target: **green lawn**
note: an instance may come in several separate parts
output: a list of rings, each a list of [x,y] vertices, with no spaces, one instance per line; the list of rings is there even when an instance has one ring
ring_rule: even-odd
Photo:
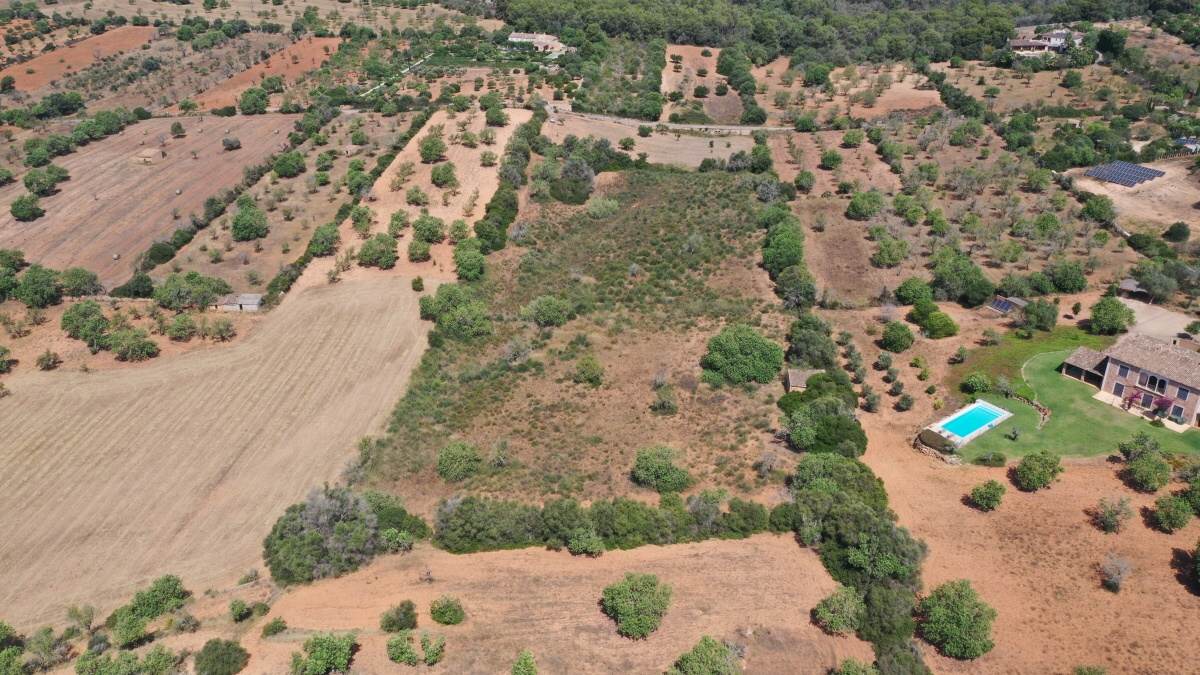
[[[998,345],[979,348],[969,351],[966,361],[952,369],[948,384],[951,390],[958,391],[961,381],[970,373],[983,372],[993,380],[1000,376],[1007,377],[1016,388],[1023,382],[1020,373],[1021,366],[1032,357],[1040,353],[1067,350],[1068,354],[1075,347],[1084,346],[1101,351],[1114,343],[1114,337],[1093,335],[1073,326],[1061,326],[1047,332],[1035,332],[1032,338],[1023,339],[1010,332],[1002,336]]]
[[[1059,455],[1094,456],[1115,452],[1118,443],[1143,430],[1155,437],[1167,452],[1200,453],[1200,431],[1195,430],[1179,433],[1153,426],[1145,419],[1091,398],[1098,390],[1087,384],[1064,377],[1056,370],[1071,349],[1036,354],[1024,366],[1025,383],[1036,393],[1036,399],[1052,411],[1050,419],[1042,429],[1037,429],[1038,415],[1032,407],[1019,401],[989,394],[982,398],[1013,413],[1011,418],[966,445],[960,452],[965,460],[971,460],[989,451],[999,451],[1010,457],[1017,457],[1043,449]],[[1014,427],[1021,431],[1016,442],[1007,436]]]

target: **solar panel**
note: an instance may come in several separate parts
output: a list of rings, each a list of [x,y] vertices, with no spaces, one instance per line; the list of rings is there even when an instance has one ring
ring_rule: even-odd
[[[1118,184],[1127,187],[1134,187],[1142,183],[1164,175],[1164,171],[1159,170],[1123,161],[1116,161],[1110,163],[1096,166],[1086,171],[1085,175],[1107,182]]]
[[[995,298],[990,304],[990,308],[1002,314],[1007,314],[1012,310],[1014,306],[1009,300],[1002,298]]]

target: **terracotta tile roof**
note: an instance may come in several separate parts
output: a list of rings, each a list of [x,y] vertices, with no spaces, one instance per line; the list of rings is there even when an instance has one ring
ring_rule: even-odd
[[[1143,335],[1129,335],[1108,349],[1105,354],[1110,357],[1138,368],[1170,379],[1176,382],[1200,389],[1200,354],[1190,350]]]
[[[1105,354],[1087,347],[1079,347],[1064,360],[1065,364],[1075,366],[1088,371],[1102,373],[1101,367],[1107,357]]]

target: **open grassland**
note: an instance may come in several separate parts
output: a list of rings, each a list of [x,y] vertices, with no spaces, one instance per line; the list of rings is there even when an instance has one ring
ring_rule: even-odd
[[[153,27],[123,26],[65,47],[41,54],[23,63],[12,65],[0,71],[0,77],[12,76],[17,90],[27,92],[41,88],[69,74],[83,70],[101,59],[135,51],[150,40],[157,30]]]
[[[680,461],[707,487],[727,487],[745,495],[765,485],[752,466],[763,454],[783,451],[770,438],[779,386],[716,389],[700,384],[700,361],[707,339],[727,321],[758,324],[777,337],[781,320],[769,310],[776,305],[766,276],[757,266],[760,233],[751,216],[755,208],[730,174],[636,171],[603,175],[598,197],[615,201],[616,211],[599,217],[557,203],[523,210],[524,233],[519,243],[492,257],[484,290],[491,297],[495,336],[468,349],[448,345],[430,352],[409,393],[397,408],[390,433],[373,456],[374,476],[423,510],[448,494],[450,486],[433,478],[436,453],[452,438],[476,443],[485,456],[500,455],[506,460],[463,484],[472,491],[530,501],[563,494],[586,499],[649,492],[634,487],[627,477],[638,449],[662,443],[680,450]],[[550,334],[519,318],[521,307],[542,295],[556,295],[581,308],[578,317]],[[666,416],[651,412],[657,379],[677,393],[678,413]],[[572,381],[581,357],[594,356],[604,369],[598,388]]]
[[[425,324],[417,320],[416,295],[398,278],[377,278],[309,289],[289,296],[256,332],[232,347],[195,353],[133,369],[90,373],[60,372],[18,374],[5,382],[14,395],[0,401],[0,460],[8,468],[0,479],[0,526],[6,534],[0,557],[0,602],[8,619],[22,626],[61,618],[65,604],[92,602],[105,612],[150,578],[168,572],[180,574],[190,587],[201,589],[214,582],[226,582],[257,562],[271,520],[322,480],[334,480],[356,438],[378,426],[424,349]]]
[[[72,175],[57,194],[40,200],[47,214],[34,222],[17,222],[9,212],[9,205],[26,191],[19,181],[0,190],[0,247],[22,249],[29,260],[57,268],[81,266],[95,271],[107,287],[126,281],[132,271],[134,259],[156,240],[168,238],[176,228],[187,224],[188,214],[201,213],[204,200],[242,180],[244,167],[256,164],[281,149],[297,115],[263,115],[183,120],[187,136],[172,139],[169,129],[174,119],[153,119],[134,124],[119,134],[100,140],[55,161]],[[243,148],[230,152],[222,150],[222,138],[230,136],[239,138]],[[140,152],[151,154],[160,149],[167,154],[144,164],[137,161]]]

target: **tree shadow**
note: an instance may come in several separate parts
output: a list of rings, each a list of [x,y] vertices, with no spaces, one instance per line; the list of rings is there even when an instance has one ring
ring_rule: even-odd
[[[1170,566],[1175,573],[1176,580],[1193,595],[1200,596],[1200,584],[1197,580],[1195,557],[1191,552],[1178,548],[1173,548]]]

